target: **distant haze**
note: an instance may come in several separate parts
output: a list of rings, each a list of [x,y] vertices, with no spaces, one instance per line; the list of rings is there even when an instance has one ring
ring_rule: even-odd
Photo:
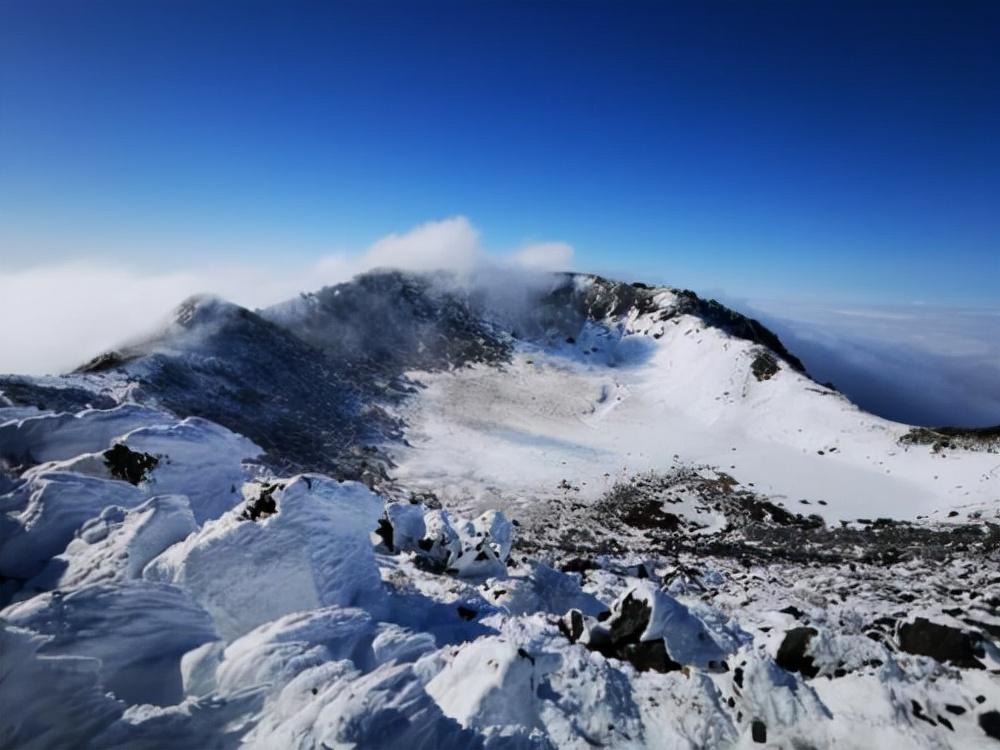
[[[252,309],[267,306],[328,285],[343,282],[364,271],[385,266],[418,272],[445,269],[461,275],[488,268],[536,272],[569,269],[573,261],[573,248],[561,241],[526,242],[498,251],[486,248],[479,232],[467,218],[458,216],[421,224],[406,232],[386,235],[360,251],[331,253],[310,261],[247,261],[225,265],[191,264],[171,270],[143,269],[141,263],[124,264],[101,258],[56,262],[11,270],[0,268],[0,373],[55,374],[71,370],[97,354],[155,330],[181,301],[192,294],[211,293]]]
[[[0,359],[0,373],[49,374],[65,372],[126,340],[152,332],[183,299],[194,293],[212,293],[251,308],[267,306],[381,266],[417,271],[445,269],[458,273],[501,278],[504,274],[558,270],[594,271],[574,262],[574,248],[560,241],[531,241],[503,250],[487,249],[477,228],[465,217],[458,216],[419,225],[406,232],[387,235],[360,251],[333,253],[310,262],[271,263],[250,262],[228,266],[193,266],[166,271],[141,271],[100,259],[38,265],[0,273]],[[862,408],[888,418],[912,424],[976,426],[1000,424],[1000,308],[958,309],[923,305],[893,306],[826,305],[745,299],[710,290],[704,296],[717,296],[735,309],[759,318],[775,331],[818,381],[830,381]],[[688,286],[682,279],[665,279],[676,286]]]
[[[760,319],[777,333],[789,349],[801,358],[811,375],[820,381],[830,381],[854,402],[866,410],[897,421],[928,426],[992,426],[1000,424],[1000,309],[960,309],[919,305],[884,307],[737,301],[733,304]]]

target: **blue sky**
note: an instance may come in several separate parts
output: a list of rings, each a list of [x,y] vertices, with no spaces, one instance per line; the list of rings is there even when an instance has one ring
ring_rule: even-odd
[[[385,234],[455,215],[469,216],[489,248],[507,250],[534,240],[559,240],[575,248],[575,267],[746,296],[892,303],[995,304],[1000,294],[1000,5],[993,3],[491,3],[35,2],[0,3],[0,259],[9,269],[95,257],[136,269],[185,270],[204,264],[302,262],[336,251],[360,251]]]
[[[789,342],[818,380],[832,379],[863,408],[913,423],[995,424],[1000,415],[1000,2],[748,0],[744,2],[289,2],[173,0],[0,0],[0,321],[0,371],[63,371],[154,326],[183,296],[207,290],[256,308],[387,263],[420,268],[515,260],[691,288],[761,317]]]

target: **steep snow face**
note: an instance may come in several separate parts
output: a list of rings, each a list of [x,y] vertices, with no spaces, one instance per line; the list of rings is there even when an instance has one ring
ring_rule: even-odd
[[[40,572],[49,559],[63,550],[83,524],[111,505],[126,509],[139,505],[144,498],[138,489],[126,483],[91,477],[72,472],[53,471],[34,477],[0,498],[0,506],[5,514],[2,519],[4,544],[0,548],[0,575],[13,578],[29,578]]]
[[[118,720],[125,710],[125,705],[102,690],[99,679],[100,662],[97,658],[78,656],[57,656],[39,653],[52,638],[27,629],[12,626],[5,622],[0,630],[0,653],[2,660],[0,687],[0,703],[4,708],[0,721],[0,737],[6,747],[33,748],[52,748],[73,744],[74,738],[88,739]]]
[[[39,648],[39,653],[60,656],[88,657],[97,660],[101,684],[129,703],[173,704],[182,698],[180,659],[184,653],[217,637],[210,617],[181,589],[163,584],[140,581],[126,581],[114,585],[94,583],[65,594],[46,593],[7,608],[3,614],[4,620],[11,625],[52,637]]]
[[[198,526],[186,496],[167,495],[154,497],[130,510],[114,505],[108,505],[95,517],[84,523],[62,553],[52,558],[40,573],[25,583],[19,598],[54,589],[70,590],[94,583],[113,583],[140,578],[146,565],[170,546],[182,541],[197,530]]]
[[[294,478],[274,495],[276,510],[265,518],[250,520],[238,509],[204,525],[198,532],[162,554],[143,570],[146,580],[170,582],[183,587],[213,616],[221,636],[228,642],[259,625],[287,613],[329,605],[351,606],[363,603],[376,608],[383,595],[369,535],[376,528],[383,503],[364,486],[356,483],[340,483],[318,475],[305,475]]]
[[[497,506],[515,515],[546,514],[546,501],[565,498],[584,503],[593,503],[617,483],[641,473],[685,465],[711,466],[800,513],[800,500],[829,521],[876,517],[913,518],[966,505],[995,504],[1000,495],[1000,462],[995,454],[962,450],[934,452],[925,446],[903,446],[898,441],[909,429],[862,412],[838,394],[813,382],[775,358],[773,372],[759,378],[753,370],[763,350],[684,314],[661,322],[658,314],[633,315],[613,326],[587,324],[570,340],[553,341],[549,346],[522,345],[505,368],[473,367],[446,373],[411,373],[426,388],[402,405],[399,413],[409,426],[406,445],[386,446],[397,466],[394,475],[407,490],[435,493],[447,506],[466,512]],[[657,299],[669,309],[669,291]]]

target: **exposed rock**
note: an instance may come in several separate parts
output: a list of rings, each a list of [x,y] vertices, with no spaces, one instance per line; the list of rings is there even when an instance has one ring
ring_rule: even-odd
[[[277,512],[277,503],[273,496],[275,491],[280,489],[285,485],[282,483],[274,483],[263,486],[260,490],[258,497],[254,500],[247,504],[241,514],[241,518],[252,521],[267,517]]]
[[[126,481],[133,485],[139,485],[159,463],[159,459],[151,454],[133,451],[121,443],[116,443],[113,447],[103,453],[105,463],[112,477]]]
[[[583,613],[575,609],[567,612],[565,616],[558,621],[558,626],[561,632],[573,643],[577,642],[584,633],[585,627]]]
[[[813,636],[817,635],[818,631],[810,627],[797,627],[787,631],[779,648],[776,658],[778,665],[790,672],[797,672],[808,678],[815,677],[819,671],[814,662],[812,657],[806,653],[809,644]]]
[[[458,605],[457,610],[458,616],[462,619],[466,621],[470,621],[476,618],[477,612],[470,608],[466,607],[462,605]]]
[[[905,623],[899,628],[898,637],[900,648],[907,653],[928,656],[940,662],[948,662],[958,667],[984,669],[984,665],[978,660],[984,656],[980,637],[976,634],[932,622],[923,617],[915,619],[913,623]]]
[[[758,381],[763,381],[771,379],[780,369],[776,359],[773,355],[766,351],[761,351],[755,357],[751,365],[751,370]]]
[[[970,428],[940,427],[936,428],[916,427],[911,429],[899,439],[900,444],[907,445],[929,445],[935,453],[947,450],[961,449],[965,450],[982,451],[993,453],[1000,452],[1000,425],[992,427]]]
[[[978,718],[979,725],[988,736],[996,740],[1000,740],[1000,712],[993,710],[981,714]]]

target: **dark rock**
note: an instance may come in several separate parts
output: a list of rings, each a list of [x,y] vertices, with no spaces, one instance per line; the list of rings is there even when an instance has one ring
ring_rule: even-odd
[[[778,611],[789,615],[797,619],[801,619],[804,613],[793,605],[790,605]]]
[[[0,375],[0,390],[5,398],[13,405],[26,406],[34,406],[41,410],[49,410],[58,412],[75,411],[90,407],[97,409],[109,409],[117,406],[117,402],[112,398],[104,394],[76,387],[61,387],[43,386],[26,377]]]
[[[964,707],[952,704],[946,704],[945,707],[946,711],[955,715],[962,715],[967,712]]]
[[[394,549],[393,543],[394,537],[393,526],[387,518],[380,518],[375,533],[381,538],[384,545],[388,550],[393,551]]]
[[[592,560],[580,557],[575,557],[563,563],[560,567],[563,572],[577,572],[582,573],[599,567]]]
[[[755,743],[762,744],[767,742],[767,731],[766,724],[762,721],[758,719],[754,719],[751,725],[752,738]]]
[[[928,656],[940,662],[948,662],[958,667],[984,669],[984,666],[977,657],[983,655],[978,635],[947,626],[931,622],[925,618],[917,618],[913,623],[905,623],[899,628],[898,637],[900,648],[907,653]]]
[[[924,713],[921,704],[915,700],[911,700],[911,707],[913,716],[934,726],[936,726],[936,722]]]
[[[648,625],[651,613],[650,607],[645,601],[633,598],[630,592],[623,600],[617,616],[611,621],[610,632],[610,637],[612,644],[617,645],[627,643],[638,643],[640,636]]]
[[[633,598],[631,591],[624,598],[609,617],[602,618],[599,614],[598,619],[608,621],[607,631],[600,627],[592,631],[586,647],[608,657],[630,662],[637,670],[665,672],[680,670],[682,666],[671,658],[662,638],[649,641],[641,641],[640,638],[648,625],[651,614],[650,606],[644,600]],[[573,622],[561,626],[572,631]]]
[[[808,678],[815,677],[820,670],[815,665],[812,658],[806,652],[812,637],[816,635],[818,631],[810,627],[798,627],[787,631],[778,651],[776,658],[778,665],[790,672],[797,672]]]
[[[672,660],[669,655],[661,638],[657,640],[624,645],[621,649],[621,656],[640,671],[655,671],[663,673],[682,669],[682,665]]]
[[[126,481],[133,485],[137,485],[145,479],[149,472],[153,470],[159,463],[159,459],[149,454],[133,451],[123,444],[116,443],[113,447],[103,453],[105,463],[112,477]]]
[[[457,613],[460,618],[467,621],[471,621],[476,617],[477,613],[476,611],[470,608],[466,607],[462,605],[458,605],[457,609]]]
[[[272,483],[261,488],[260,492],[257,498],[246,506],[241,514],[241,518],[245,520],[256,521],[261,518],[265,518],[277,512],[277,507],[275,499],[273,497],[273,493],[284,486],[282,483]]]
[[[776,359],[770,352],[764,351],[760,351],[755,357],[751,365],[751,370],[758,381],[763,381],[768,380],[776,374],[780,369]]]
[[[1000,712],[994,710],[981,714],[978,718],[979,727],[990,737],[996,740],[1000,740]]]
[[[579,640],[584,631],[584,621],[583,614],[579,610],[573,609],[558,621],[559,630],[573,643]]]

